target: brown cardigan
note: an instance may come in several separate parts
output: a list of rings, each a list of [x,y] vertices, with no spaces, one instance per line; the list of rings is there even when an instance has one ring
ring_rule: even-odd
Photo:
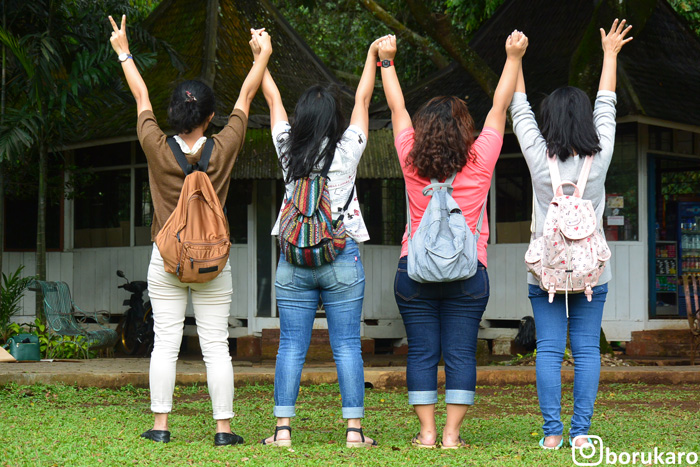
[[[152,111],[144,111],[138,115],[137,131],[138,137],[147,159],[151,194],[154,210],[154,214],[151,231],[151,240],[155,241],[156,236],[165,222],[176,207],[184,181],[185,176],[166,141],[166,136],[160,128]],[[247,126],[247,116],[240,109],[234,109],[230,116],[227,124],[219,133],[212,136],[214,146],[207,172],[223,207],[228,193],[232,170],[239,152],[243,145]],[[189,163],[193,164],[200,159],[202,148],[195,154],[186,156]]]

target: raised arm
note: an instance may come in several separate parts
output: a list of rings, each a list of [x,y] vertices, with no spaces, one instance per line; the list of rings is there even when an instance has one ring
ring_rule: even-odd
[[[406,128],[412,127],[411,117],[406,109],[404,98],[395,68],[393,64],[387,67],[382,66],[381,73],[384,90],[388,105],[391,111],[393,132],[394,139]],[[378,46],[378,56],[381,61],[387,60],[393,62],[397,49],[395,35],[389,35],[382,39]]]
[[[601,41],[604,54],[603,64],[599,86],[599,91],[610,91],[615,92],[616,86],[617,56],[623,45],[632,40],[632,37],[626,38],[627,33],[631,30],[632,26],[625,27],[626,21],[624,18],[618,25],[618,19],[615,19],[609,32],[606,34],[603,28],[600,29],[601,35]]]
[[[522,61],[521,60],[521,65],[519,69],[518,76],[516,83],[515,92],[517,93],[521,93],[525,94],[526,92],[526,88],[524,78],[522,63]]]
[[[268,69],[266,69],[263,77],[262,88],[263,94],[270,110],[270,125],[273,129],[277,123],[281,121],[288,121],[288,117],[282,101],[281,95],[277,86]]]
[[[109,15],[109,21],[112,23],[113,31],[110,38],[110,42],[114,50],[118,55],[129,87],[136,101],[137,107],[137,115],[139,115],[144,111],[153,109],[150,101],[147,87],[134,62],[129,50],[128,40],[126,34],[126,15],[122,16],[121,28],[118,27],[113,18]]]
[[[251,39],[250,44],[254,57],[254,63],[242,85],[239,96],[233,108],[243,111],[248,117],[251,103],[261,84],[272,50],[270,37],[264,29],[256,30],[251,29]]]
[[[351,117],[350,124],[355,125],[361,128],[367,137],[369,129],[369,108],[374,87],[378,54],[378,44],[384,38],[381,38],[374,41],[369,47],[362,75],[355,94],[355,103]]]
[[[506,114],[516,88],[516,83],[522,67],[522,58],[528,45],[528,38],[521,32],[515,31],[507,38],[505,46],[507,57],[500,79],[494,94],[492,107],[487,116],[483,127],[495,128],[502,136],[505,130]]]

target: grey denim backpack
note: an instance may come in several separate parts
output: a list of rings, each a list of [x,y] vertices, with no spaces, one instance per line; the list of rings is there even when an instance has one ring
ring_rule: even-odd
[[[423,196],[432,196],[415,233],[411,236],[411,222],[407,196],[408,242],[407,273],[412,280],[423,283],[436,282],[449,282],[467,279],[475,275],[477,268],[477,241],[480,234],[486,203],[485,199],[476,227],[476,234],[472,233],[459,206],[452,196],[455,173],[441,184],[435,179],[431,179],[431,183],[422,190]]]

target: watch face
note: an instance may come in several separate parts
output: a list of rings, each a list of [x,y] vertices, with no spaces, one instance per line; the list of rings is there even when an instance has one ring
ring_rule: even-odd
[[[387,67],[387,68],[391,66],[391,61],[386,59],[384,60],[382,60],[382,67]]]

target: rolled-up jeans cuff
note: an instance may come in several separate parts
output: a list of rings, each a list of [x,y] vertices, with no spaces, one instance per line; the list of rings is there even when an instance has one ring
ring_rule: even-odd
[[[172,409],[172,405],[158,404],[151,404],[151,411],[154,413],[171,413]]]
[[[448,404],[473,405],[474,403],[475,392],[473,391],[466,390],[446,389],[445,394],[445,403]]]
[[[353,419],[364,418],[364,407],[342,407],[342,418],[347,419]]]
[[[214,413],[213,415],[213,419],[218,420],[223,420],[232,419],[235,415],[233,411],[225,411],[227,412],[222,412]]]
[[[295,417],[296,413],[295,412],[295,406],[275,406],[273,412],[274,416],[280,418],[290,418]]]
[[[410,405],[425,405],[436,404],[438,400],[438,393],[436,389],[431,391],[408,391],[408,397]]]

